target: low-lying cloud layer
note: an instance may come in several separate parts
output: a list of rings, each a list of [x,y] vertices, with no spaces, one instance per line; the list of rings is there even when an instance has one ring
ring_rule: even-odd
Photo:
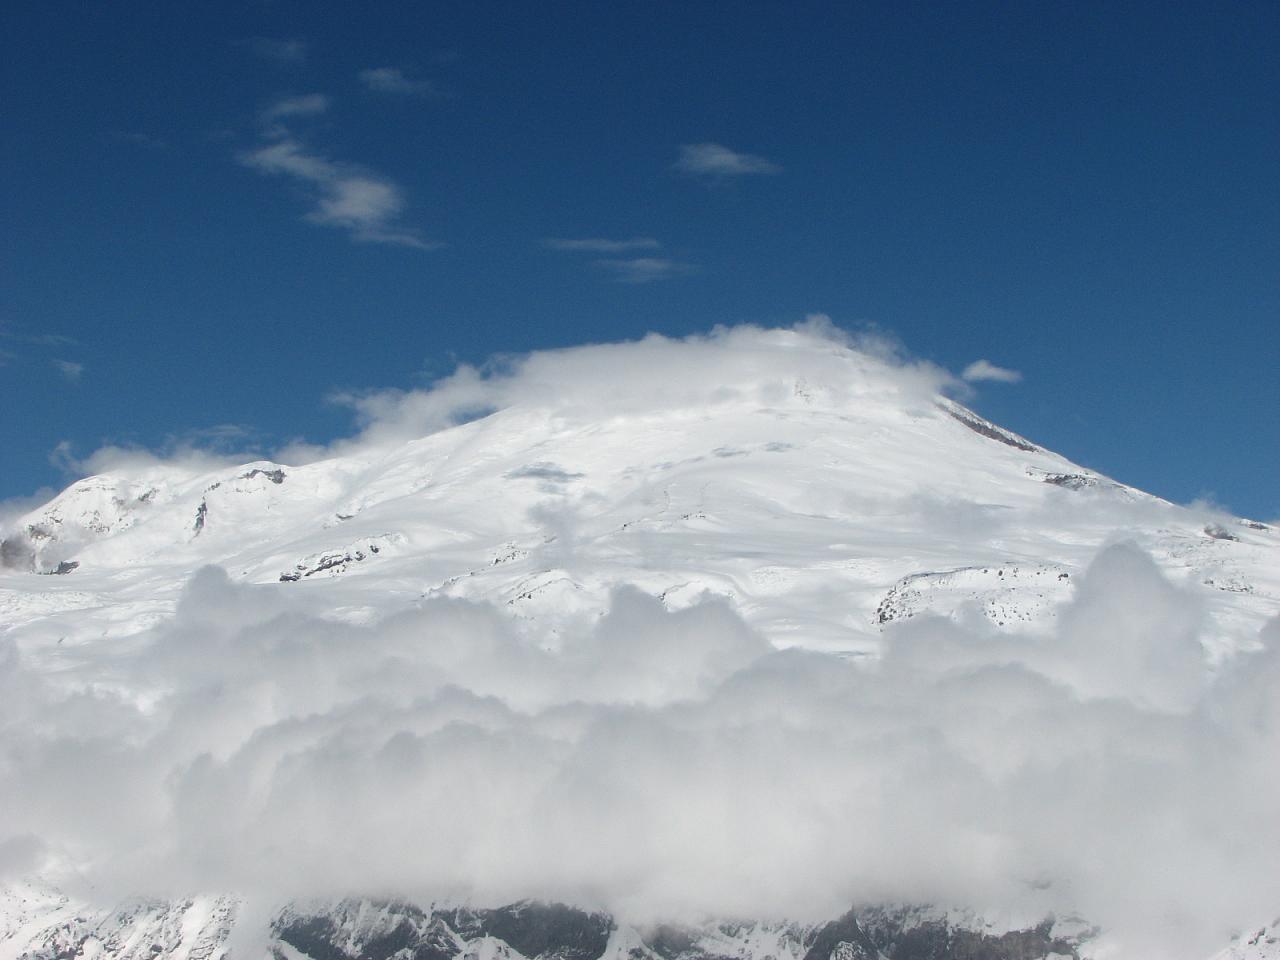
[[[1195,598],[1169,583],[1138,548],[1119,543],[1098,556],[1052,638],[1020,637],[923,617],[889,629],[884,660],[860,667],[834,655],[772,648],[723,600],[708,599],[676,613],[629,586],[616,589],[608,613],[586,631],[559,638],[483,604],[438,599],[357,627],[300,606],[299,594],[233,583],[217,567],[193,575],[174,617],[128,648],[87,650],[89,684],[43,673],[9,645],[0,647],[0,876],[39,871],[84,879],[97,896],[229,890],[266,898],[355,893],[500,902],[531,896],[606,907],[634,919],[715,915],[827,919],[853,902],[892,899],[986,906],[1028,901],[1081,914],[1120,936],[1125,956],[1204,956],[1237,926],[1270,916],[1280,904],[1280,825],[1274,813],[1280,790],[1280,621],[1266,628],[1264,651],[1243,654],[1207,679]]]

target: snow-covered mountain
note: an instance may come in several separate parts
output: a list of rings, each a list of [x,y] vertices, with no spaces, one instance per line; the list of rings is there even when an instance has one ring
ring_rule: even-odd
[[[1274,823],[1280,719],[1271,703],[1280,608],[1280,529],[1169,503],[1076,465],[945,397],[946,376],[809,327],[539,353],[484,375],[465,370],[428,391],[357,398],[365,429],[357,439],[283,463],[119,456],[110,470],[81,480],[4,532],[0,578],[0,810],[0,957],[210,957],[266,950],[288,960],[701,958],[1173,956],[1163,941],[1138,946],[1129,931],[1165,930],[1173,943],[1238,933],[1222,957],[1277,957],[1280,831]],[[1193,789],[1205,777],[1229,798]]]

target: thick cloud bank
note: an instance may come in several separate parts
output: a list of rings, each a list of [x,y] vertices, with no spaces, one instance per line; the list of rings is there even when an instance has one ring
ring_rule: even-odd
[[[175,616],[124,650],[98,652],[91,686],[72,686],[0,646],[0,870],[9,877],[37,871],[85,882],[99,895],[227,890],[266,897],[361,893],[503,902],[530,895],[605,907],[634,918],[739,915],[829,918],[855,901],[901,899],[987,906],[1027,901],[1081,914],[1118,935],[1128,956],[1203,956],[1233,930],[1280,907],[1280,697],[1280,622],[1267,627],[1262,651],[1242,654],[1209,678],[1202,656],[1196,602],[1167,581],[1143,552],[1121,543],[1099,554],[1052,637],[1020,637],[922,617],[889,629],[884,659],[860,666],[824,653],[774,650],[722,600],[708,599],[675,613],[633,588],[617,588],[608,612],[583,634],[554,638],[482,604],[439,599],[358,627],[297,607],[296,593],[232,583],[217,567],[192,576]]]

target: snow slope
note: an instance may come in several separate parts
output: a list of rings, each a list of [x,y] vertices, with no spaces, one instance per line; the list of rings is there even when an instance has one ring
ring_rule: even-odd
[[[198,474],[168,465],[79,481],[21,523],[42,573],[75,563],[72,574],[35,581],[11,570],[2,582],[5,625],[22,636],[76,639],[128,633],[169,611],[190,570],[218,563],[241,580],[325,593],[326,602],[352,610],[411,603],[422,595],[459,596],[508,604],[517,616],[558,619],[602,608],[610,584],[631,582],[677,606],[707,590],[730,598],[775,644],[874,652],[883,624],[927,610],[958,617],[968,607],[998,625],[1044,625],[1101,543],[1128,536],[1154,555],[1171,577],[1203,589],[1225,647],[1255,633],[1280,602],[1279,531],[1258,522],[1218,520],[1125,487],[996,428],[950,401],[907,409],[874,395],[843,406],[796,382],[790,395],[765,407],[750,397],[716,406],[594,418],[543,408],[514,408],[401,445],[295,467],[263,462]]]

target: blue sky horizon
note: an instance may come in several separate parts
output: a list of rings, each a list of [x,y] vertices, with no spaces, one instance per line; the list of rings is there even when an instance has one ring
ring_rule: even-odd
[[[1247,2],[1230,5],[861,5],[385,4],[372,9],[282,1],[197,7],[52,3],[10,14],[1,70],[5,107],[0,254],[0,501],[74,480],[74,461],[109,443],[160,449],[177,439],[271,448],[299,439],[319,444],[353,432],[347,411],[324,402],[335,390],[418,385],[494,354],[707,330],[718,324],[789,325],[820,311],[851,330],[869,325],[896,335],[912,355],[973,376],[979,413],[1089,467],[1179,503],[1207,497],[1246,517],[1280,516],[1280,182],[1280,63],[1268,46],[1280,30],[1280,6]]]

